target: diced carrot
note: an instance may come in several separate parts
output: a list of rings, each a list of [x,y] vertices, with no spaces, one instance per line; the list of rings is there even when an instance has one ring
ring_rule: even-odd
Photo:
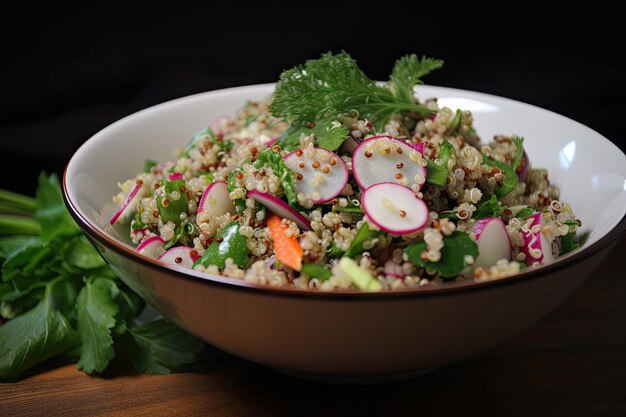
[[[275,254],[277,260],[295,270],[300,271],[302,267],[303,256],[304,252],[297,238],[289,236],[285,233],[287,226],[282,224],[281,218],[274,214],[271,214],[267,220],[267,224],[270,230],[273,242]]]

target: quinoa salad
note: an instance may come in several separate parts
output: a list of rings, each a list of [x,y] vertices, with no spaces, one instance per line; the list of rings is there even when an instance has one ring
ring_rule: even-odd
[[[443,65],[442,61],[410,54],[397,60],[388,83],[382,84],[368,79],[348,53],[328,54],[283,72],[272,95],[264,100],[246,102],[235,115],[219,116],[187,142],[184,138],[172,161],[146,161],[143,172],[119,184],[120,192],[112,199],[119,207],[108,226],[125,232],[140,254],[201,272],[232,277],[256,284],[316,291],[388,291],[445,285],[449,282],[495,280],[543,265],[580,246],[575,235],[581,224],[568,204],[560,201],[558,188],[550,183],[547,170],[533,167],[521,136],[505,134],[495,136],[489,143],[481,142],[470,111],[440,107],[435,97],[420,102],[414,95],[422,77]]]

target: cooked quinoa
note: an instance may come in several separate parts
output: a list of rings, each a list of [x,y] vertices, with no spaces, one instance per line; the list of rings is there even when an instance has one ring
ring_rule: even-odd
[[[525,268],[537,266],[575,247],[574,235],[580,224],[569,205],[560,202],[558,189],[550,183],[547,170],[532,168],[526,155],[520,160],[522,142],[514,136],[498,135],[485,145],[477,134],[471,112],[440,107],[434,98],[419,104],[433,112],[429,114],[396,113],[381,127],[356,113],[347,115],[329,129],[340,128],[348,132],[342,146],[328,153],[314,131],[300,135],[298,143],[287,151],[279,138],[291,125],[269,111],[270,98],[262,101],[249,101],[232,117],[220,117],[195,136],[187,147],[178,150],[174,160],[157,163],[131,179],[119,184],[120,193],[112,198],[123,213],[111,222],[128,227],[130,240],[136,245],[158,242],[150,256],[159,257],[175,248],[184,248],[193,261],[189,265],[178,255],[173,261],[202,272],[222,275],[258,284],[314,291],[356,290],[402,290],[469,280],[480,282],[511,276]],[[387,147],[379,153],[401,152],[409,147],[407,162],[395,164],[398,172],[390,181],[406,187],[426,208],[424,220],[415,230],[395,232],[379,225],[387,220],[363,205],[365,188],[360,186],[353,168],[354,145],[370,140],[369,144]],[[477,247],[479,225],[487,219],[501,219],[510,243],[510,256],[481,265],[481,254],[473,250],[460,254],[457,247]],[[226,189],[222,211],[202,209],[202,199],[217,182]],[[333,175],[345,163],[348,179],[328,201],[322,201],[328,187],[326,174]],[[257,196],[269,194],[291,208],[293,215]],[[515,182],[505,196],[496,196],[511,182],[510,173],[498,162],[514,168]],[[286,242],[299,247],[288,249],[297,259],[296,265],[281,252]],[[540,237],[552,253],[542,253],[535,243]],[[433,184],[434,169],[444,173],[440,185]],[[462,265],[453,277],[444,263]],[[399,200],[393,199],[382,204],[394,211]],[[401,169],[427,173],[408,178]],[[297,157],[300,162],[291,169],[285,161]],[[378,158],[376,151],[365,151],[365,158]],[[315,173],[304,179],[309,161]],[[272,227],[271,219],[278,215],[281,220]],[[133,204],[124,212],[124,201]],[[412,215],[399,210],[401,218]],[[352,260],[360,272],[353,272]],[[301,185],[306,180],[311,191]],[[138,194],[130,199],[133,189]]]

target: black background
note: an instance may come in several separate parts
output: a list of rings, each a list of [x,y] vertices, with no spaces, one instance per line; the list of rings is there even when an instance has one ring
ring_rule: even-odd
[[[84,4],[63,10],[57,5],[49,10],[32,4],[4,6],[1,30],[2,46],[0,124],[0,187],[32,194],[40,169],[61,172],[74,151],[90,136],[112,122],[145,107],[188,94],[232,86],[275,81],[282,70],[327,51],[347,50],[371,78],[386,79],[396,58],[412,51],[446,60],[446,66],[427,78],[426,83],[486,92],[527,102],[561,113],[595,129],[625,149],[622,124],[626,115],[621,24],[617,13],[590,4],[587,10],[570,10],[551,15],[540,5],[506,3],[501,9],[470,10],[474,5],[461,6],[445,3],[420,3],[410,7],[389,2],[376,9],[354,2],[350,5],[319,2],[277,7],[267,2],[250,5],[226,1],[219,4],[162,3],[98,6]]]

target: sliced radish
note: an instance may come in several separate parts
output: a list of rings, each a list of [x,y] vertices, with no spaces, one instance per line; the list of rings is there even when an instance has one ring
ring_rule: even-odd
[[[365,189],[375,184],[387,182],[392,182],[411,187],[416,184],[420,189],[425,182],[427,172],[425,168],[410,158],[411,152],[416,152],[416,148],[401,140],[386,136],[375,136],[364,141],[353,151],[352,168],[354,177],[361,188]]]
[[[210,122],[209,126],[212,131],[215,135],[223,135],[225,132],[224,125],[231,121],[232,117],[228,115],[220,115],[215,118]]]
[[[168,174],[168,180],[172,181],[177,180],[184,180],[184,175],[181,173],[175,172]]]
[[[134,209],[143,197],[146,189],[143,182],[137,182],[133,187],[117,211],[110,220],[108,224],[113,225],[117,222],[124,223],[132,216]]]
[[[284,160],[287,166],[294,172],[296,179],[294,183],[294,188],[297,193],[302,193],[309,198],[316,204],[328,202],[339,195],[344,190],[349,178],[349,173],[346,163],[335,153],[323,148],[314,147],[310,148],[300,149],[285,156]]]
[[[415,232],[424,227],[428,219],[428,209],[424,201],[418,198],[412,190],[396,183],[388,182],[383,182],[371,186],[363,191],[361,199],[362,206],[365,213],[372,222],[381,229],[392,234],[407,234]]]
[[[423,155],[424,151],[425,142],[420,142],[413,145],[413,146],[416,151]]]
[[[204,192],[199,202],[196,221],[201,231],[208,237],[215,235],[217,228],[217,224],[214,220],[216,216],[221,216],[227,213],[235,213],[236,210],[229,196],[228,188],[226,182],[222,181],[217,181],[210,184]]]
[[[311,230],[310,221],[299,212],[287,204],[287,203],[271,194],[266,193],[255,190],[247,192],[248,197],[252,198],[256,201],[263,205],[269,210],[282,218],[286,218],[295,222],[301,229]]]
[[[529,169],[530,164],[528,156],[525,150],[523,150],[522,158],[520,161],[519,165],[516,170],[516,172],[520,181],[523,181]]]
[[[159,250],[162,249],[166,242],[162,238],[158,236],[152,236],[139,244],[136,249],[136,252],[155,259],[159,257]]]
[[[342,150],[347,153],[352,154],[357,147],[361,142],[361,141],[357,139],[352,136],[350,136],[343,142],[342,146]]]
[[[158,259],[159,260],[168,263],[188,268],[193,268],[194,264],[200,257],[197,251],[191,247],[183,246],[180,246],[171,248],[162,254]]]
[[[278,139],[278,137],[274,138],[273,138],[266,142],[265,145],[267,147],[272,147],[274,144]]]
[[[385,262],[384,266],[383,271],[386,277],[389,277],[401,279],[405,277],[405,275],[402,267],[403,266],[391,259],[390,259]]]
[[[541,230],[545,225],[542,213],[540,212],[534,214],[526,219],[524,226],[520,229],[525,245],[521,248],[521,252],[525,254],[524,262],[529,266],[546,265],[552,263],[554,259],[551,242]]]
[[[511,244],[504,222],[499,218],[490,217],[479,220],[473,227],[472,232],[476,238],[479,251],[479,255],[472,265],[475,267],[481,266],[486,267],[495,265],[497,261],[503,259],[511,260]]]

